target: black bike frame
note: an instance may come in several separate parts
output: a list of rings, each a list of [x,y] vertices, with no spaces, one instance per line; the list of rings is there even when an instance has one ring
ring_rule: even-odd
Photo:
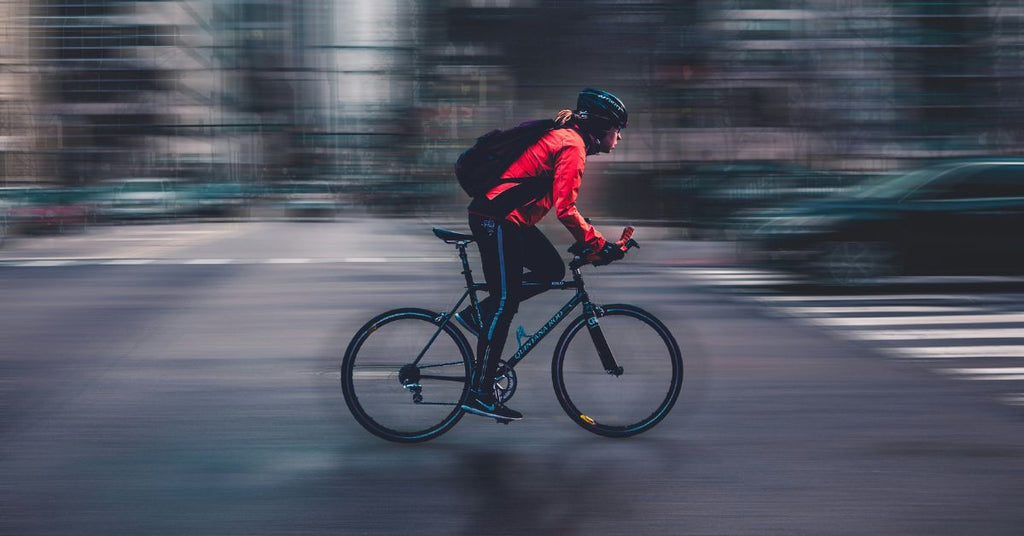
[[[513,369],[532,349],[579,305],[583,304],[583,312],[587,319],[587,325],[604,368],[609,374],[621,375],[623,371],[616,363],[599,324],[598,318],[603,316],[603,310],[591,303],[578,267],[571,267],[573,280],[538,283],[526,282],[521,285],[525,288],[536,287],[545,287],[550,290],[575,290],[574,296],[526,341],[521,343],[515,353],[506,360],[508,366]],[[452,308],[453,313],[443,313],[437,318],[440,322],[437,330],[411,365],[416,366],[450,320],[468,296],[479,318],[483,318],[476,292],[488,290],[485,284],[474,282],[465,249],[468,243],[456,242],[463,268],[462,272],[466,281],[466,290],[458,301]],[[449,378],[433,377],[433,379],[451,379]]]

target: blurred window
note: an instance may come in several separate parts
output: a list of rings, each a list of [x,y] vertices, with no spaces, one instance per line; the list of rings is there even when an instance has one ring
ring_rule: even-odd
[[[930,188],[933,199],[973,199],[1019,197],[1024,197],[1024,165],[1002,164],[1004,165],[971,166],[968,172],[957,175],[954,180],[943,181],[934,188]]]

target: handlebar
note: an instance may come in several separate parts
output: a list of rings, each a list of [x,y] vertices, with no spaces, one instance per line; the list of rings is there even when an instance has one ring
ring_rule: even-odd
[[[578,252],[572,249],[569,250],[574,252],[574,257],[569,264],[570,269],[575,270],[593,262],[587,259],[591,252],[587,251],[582,251]],[[623,231],[619,241],[625,240],[623,247],[624,254],[634,247],[639,248],[639,244],[635,239],[631,238],[634,230],[634,227],[626,227]]]

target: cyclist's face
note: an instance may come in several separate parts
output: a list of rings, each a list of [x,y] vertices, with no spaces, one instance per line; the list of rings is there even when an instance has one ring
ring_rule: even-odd
[[[614,128],[610,130],[601,138],[600,151],[606,153],[611,152],[622,138],[621,132],[621,128]]]

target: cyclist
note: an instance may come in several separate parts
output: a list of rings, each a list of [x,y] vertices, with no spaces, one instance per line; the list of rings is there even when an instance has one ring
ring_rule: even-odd
[[[544,291],[544,287],[521,288],[522,282],[547,282],[561,280],[565,274],[565,266],[558,251],[535,225],[553,208],[559,220],[574,237],[579,251],[588,250],[588,261],[605,265],[624,256],[623,244],[608,241],[577,211],[576,202],[587,156],[611,152],[622,138],[621,131],[627,124],[627,110],[620,99],[607,91],[586,88],[579,93],[575,110],[562,110],[555,118],[557,126],[524,152],[502,175],[503,181],[485,194],[474,198],[468,207],[469,225],[479,248],[489,296],[480,302],[484,322],[477,318],[476,311],[471,305],[455,315],[455,319],[478,338],[478,368],[474,371],[469,396],[462,409],[478,415],[511,420],[522,419],[522,414],[500,403],[494,396],[493,387],[502,350],[519,303]]]

